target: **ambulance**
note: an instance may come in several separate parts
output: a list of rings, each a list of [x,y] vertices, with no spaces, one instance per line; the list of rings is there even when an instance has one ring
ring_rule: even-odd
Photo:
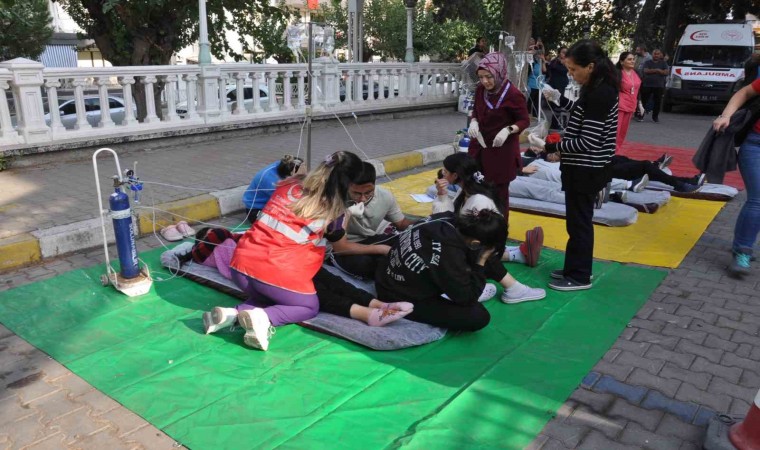
[[[671,61],[670,75],[667,82],[663,104],[663,110],[669,113],[674,105],[685,104],[725,104],[735,92],[741,88],[744,77],[744,63],[754,50],[755,36],[751,24],[697,24],[687,26]]]

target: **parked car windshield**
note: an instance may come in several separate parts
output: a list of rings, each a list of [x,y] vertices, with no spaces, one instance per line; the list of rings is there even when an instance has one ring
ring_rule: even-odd
[[[742,68],[746,59],[750,56],[751,52],[750,47],[732,46],[681,46],[676,53],[675,65],[684,66],[702,67],[723,68]]]

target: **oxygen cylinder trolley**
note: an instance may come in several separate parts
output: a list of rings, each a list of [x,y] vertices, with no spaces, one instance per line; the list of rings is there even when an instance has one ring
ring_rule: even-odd
[[[118,156],[114,150],[107,148],[101,148],[94,153],[92,158],[97,192],[106,264],[106,274],[101,275],[101,281],[104,287],[111,284],[119,291],[131,297],[145,294],[149,291],[152,283],[148,267],[144,265],[140,268],[135,239],[135,225],[132,218],[129,197],[121,187],[126,187],[134,193],[134,201],[139,203],[139,194],[142,189],[142,184],[137,177],[134,169],[129,169],[122,174]],[[112,177],[114,191],[109,197],[109,210],[104,210],[98,172],[97,155],[104,151],[110,152],[113,156],[116,164],[117,174]],[[120,271],[116,272],[110,264],[106,226],[106,216],[110,217],[112,221],[120,267]]]

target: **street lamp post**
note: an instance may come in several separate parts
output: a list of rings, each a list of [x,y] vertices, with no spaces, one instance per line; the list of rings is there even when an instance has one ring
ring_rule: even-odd
[[[407,13],[407,33],[406,46],[405,63],[414,63],[413,40],[413,33],[412,29],[413,19],[413,14],[416,6],[417,0],[405,0],[405,4]]]
[[[211,63],[210,47],[208,39],[207,23],[206,0],[199,0],[199,64],[204,65]]]
[[[198,62],[200,66],[200,73],[198,78],[197,101],[198,107],[197,109],[198,113],[207,123],[219,120],[222,113],[221,109],[223,106],[220,100],[219,91],[219,80],[221,73],[219,67],[212,64],[208,38],[207,23],[206,0],[199,0],[199,47]],[[187,101],[193,101],[191,98]]]

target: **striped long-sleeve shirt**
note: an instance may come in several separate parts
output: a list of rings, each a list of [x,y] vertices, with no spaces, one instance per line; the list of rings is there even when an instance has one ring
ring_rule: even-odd
[[[591,169],[602,169],[608,164],[616,149],[616,139],[618,123],[618,92],[613,87],[606,84],[602,84],[584,95],[584,97],[574,102],[562,97],[561,102],[561,108],[570,110],[570,118],[562,142],[546,145],[547,152],[561,152],[562,166],[573,166]]]

